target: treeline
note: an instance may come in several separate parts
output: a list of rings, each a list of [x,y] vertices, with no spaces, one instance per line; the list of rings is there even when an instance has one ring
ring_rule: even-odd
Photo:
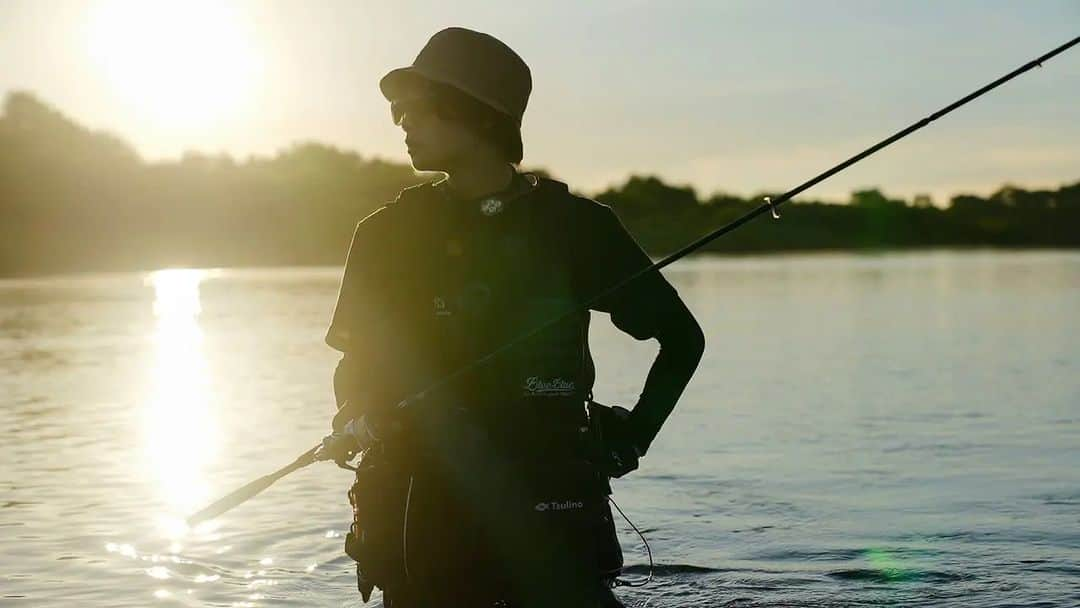
[[[85,129],[26,92],[8,94],[0,118],[0,276],[103,270],[145,269],[172,266],[239,266],[341,264],[354,222],[404,188],[429,178],[416,175],[407,165],[382,161],[317,143],[298,143],[271,157],[234,158],[190,153],[178,161],[146,163],[128,143],[110,134]],[[1055,190],[1028,191],[1006,186],[988,198],[960,195],[938,208],[925,196],[909,201],[888,198],[877,190],[856,191],[847,205],[798,201],[784,206],[784,222],[760,220],[711,244],[711,251],[766,251],[833,248],[863,249],[932,246],[1080,247],[1080,182]],[[654,177],[631,177],[624,185],[593,196],[613,206],[644,246],[654,254],[665,253],[761,204],[761,196],[743,198],[718,193],[703,199],[693,189],[669,185]]]
[[[1080,246],[1080,182],[1053,190],[1026,190],[1006,185],[986,198],[965,194],[953,196],[945,206],[936,206],[928,195],[915,196],[912,201],[890,198],[877,189],[855,191],[845,205],[799,198],[779,208],[783,221],[759,219],[709,244],[704,250],[723,252],[749,252],[833,249],[872,250],[923,247],[1045,247],[1073,248]],[[619,188],[600,193],[595,198],[616,208],[630,230],[656,254],[675,250],[694,239],[762,205],[766,195],[776,196],[780,193],[766,193],[746,198],[717,193],[701,200],[691,188],[670,186],[654,177],[632,177]]]

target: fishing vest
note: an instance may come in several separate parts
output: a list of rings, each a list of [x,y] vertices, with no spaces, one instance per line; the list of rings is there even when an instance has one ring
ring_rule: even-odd
[[[368,299],[377,299],[382,339],[364,346],[382,352],[379,377],[371,379],[402,399],[517,339],[547,321],[577,307],[586,298],[574,267],[574,207],[596,203],[571,195],[563,183],[524,174],[523,190],[513,196],[470,201],[454,200],[440,184],[426,184],[404,190],[384,211],[383,225],[393,234],[379,236],[386,241],[384,261],[368,280]],[[494,426],[527,429],[529,425],[579,427],[585,422],[584,403],[589,398],[595,374],[588,343],[589,312],[579,312],[524,339],[443,388],[424,397],[430,407],[452,407],[470,411]]]

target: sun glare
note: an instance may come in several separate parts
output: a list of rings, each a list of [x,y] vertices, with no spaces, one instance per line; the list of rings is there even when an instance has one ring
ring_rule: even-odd
[[[249,23],[227,3],[204,0],[105,0],[95,7],[88,25],[89,52],[106,76],[115,93],[130,105],[131,111],[162,128],[204,128],[228,119],[254,104],[254,91],[259,78],[260,62]]]

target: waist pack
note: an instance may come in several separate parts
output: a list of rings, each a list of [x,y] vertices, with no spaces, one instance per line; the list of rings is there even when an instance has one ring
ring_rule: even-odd
[[[499,461],[471,467],[407,467],[378,455],[364,456],[349,494],[354,518],[345,542],[345,552],[356,561],[358,588],[366,603],[375,585],[384,590],[443,585],[484,585],[496,597],[513,597],[567,584],[612,580],[620,574],[623,560],[607,498],[611,488],[588,461],[573,459],[549,461]]]
[[[410,478],[405,472],[377,454],[368,453],[356,468],[355,480],[347,495],[354,515],[345,540],[345,552],[356,562],[357,584],[363,600],[367,602],[376,584],[383,589],[404,580],[402,531]]]

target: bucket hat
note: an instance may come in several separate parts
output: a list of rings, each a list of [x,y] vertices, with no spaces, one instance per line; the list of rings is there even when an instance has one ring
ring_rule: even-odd
[[[412,65],[392,70],[381,79],[379,84],[382,94],[391,102],[408,96],[420,80],[425,80],[451,86],[511,118],[520,127],[532,86],[531,72],[521,57],[505,44],[491,35],[459,27],[452,27],[440,31],[433,35],[414,60]]]

